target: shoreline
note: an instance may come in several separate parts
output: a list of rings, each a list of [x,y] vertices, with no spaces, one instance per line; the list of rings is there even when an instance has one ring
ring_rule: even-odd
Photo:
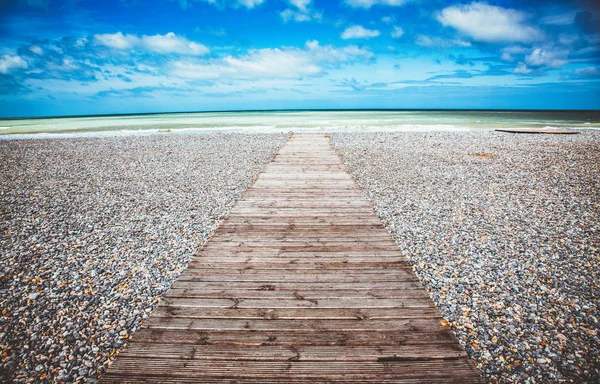
[[[346,133],[352,134],[367,133],[411,133],[458,132],[488,132],[505,129],[510,130],[533,130],[537,131],[554,130],[563,130],[572,131],[576,133],[600,131],[600,128],[591,127],[587,128],[579,126],[549,126],[521,128],[501,128],[497,127],[475,128],[464,126],[442,125],[406,125],[408,126],[384,127],[350,127],[346,126],[334,127],[318,127],[312,128],[298,127],[282,128],[258,126],[254,127],[225,127],[203,128],[173,128],[141,129],[94,131],[52,132],[26,133],[3,133],[0,129],[0,141],[31,140],[93,139],[100,138],[114,139],[132,137],[165,136],[193,136],[227,134],[241,135],[246,134],[252,135],[263,134],[286,134],[295,132],[301,134],[323,134]]]

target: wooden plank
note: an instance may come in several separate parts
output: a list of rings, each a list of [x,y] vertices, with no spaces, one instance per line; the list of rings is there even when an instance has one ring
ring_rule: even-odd
[[[204,345],[202,346],[173,344],[159,344],[138,342],[134,350],[126,351],[122,356],[142,358],[151,358],[157,356],[167,359],[194,360],[239,360],[246,359],[256,361],[348,361],[357,362],[362,361],[367,362],[375,360],[382,356],[394,357],[405,360],[432,359],[453,359],[466,356],[464,351],[451,344],[425,344],[415,348],[411,345],[383,346],[347,346],[341,350],[335,346],[304,346],[260,345],[241,349],[239,345],[231,344]]]
[[[408,332],[415,331],[434,331],[440,328],[439,321],[431,321],[435,319],[413,319],[375,320],[361,321],[356,319],[346,320],[318,320],[304,321],[280,319],[271,320],[265,319],[261,320],[231,319],[194,319],[170,317],[170,318],[150,317],[146,323],[146,328],[160,328],[190,330],[202,330],[207,331],[218,330],[247,332],[248,331],[276,332],[283,331],[307,331],[322,332],[326,331],[355,332],[361,332],[365,330],[382,330]]]
[[[185,274],[171,286],[176,288],[221,289],[234,289],[257,290],[267,291],[270,290],[288,290],[302,292],[306,291],[325,290],[348,290],[352,289],[370,292],[375,296],[377,290],[398,289],[403,289],[408,284],[420,284],[415,276],[408,276],[400,281],[393,282],[393,284],[386,282],[372,282],[361,285],[354,283],[326,282],[289,282],[271,281],[266,284],[261,282],[235,281],[215,281],[211,282],[199,281],[195,281],[198,279],[183,279]]]
[[[481,383],[481,379],[448,327],[443,327],[440,314],[368,202],[322,135],[294,136],[261,174],[166,294],[139,331],[135,334],[101,380],[106,383],[148,382],[153,383]]]
[[[175,318],[218,319],[271,319],[294,320],[359,320],[408,319],[441,318],[433,307],[423,308],[379,308],[359,309],[311,308],[280,308],[276,310],[261,308],[257,309],[239,308],[196,308],[169,306],[161,306],[153,312],[153,317]]]
[[[414,379],[421,379],[421,382],[442,383],[454,382],[459,383],[476,383],[481,381],[465,358],[453,359],[440,359],[397,361],[361,361],[357,362],[341,361],[323,361],[313,362],[297,361],[277,362],[269,361],[235,360],[226,361],[165,359],[160,357],[142,359],[123,356],[107,375],[107,381],[121,379],[129,374],[133,377],[168,377],[174,379],[187,378],[196,382],[221,382],[221,378],[234,379],[251,379],[256,383],[264,383],[266,379],[271,378],[273,382],[288,383],[290,378],[295,378],[299,382],[311,383],[318,379],[330,381],[347,382],[351,379],[358,383],[369,379],[373,382],[379,382],[383,379],[406,380],[403,382],[414,382]],[[141,362],[145,362],[144,368],[140,369]]]
[[[312,308],[316,307],[321,308],[338,308],[342,309],[355,308],[427,308],[432,307],[432,302],[427,297],[395,299],[367,297],[363,298],[332,298],[318,299],[298,293],[297,298],[291,299],[270,298],[266,299],[244,299],[232,297],[227,299],[185,298],[164,298],[161,303],[168,306],[179,307],[210,308],[210,307],[231,308],[268,308],[270,309],[281,308],[307,307]]]
[[[157,344],[165,343],[185,345],[198,345],[227,344],[255,346],[264,345],[321,345],[344,346],[385,346],[435,344],[451,344],[458,347],[449,329],[440,329],[436,331],[421,332],[417,331],[403,332],[396,330],[367,330],[363,332],[345,332],[337,331],[325,332],[303,331],[280,331],[276,333],[254,332],[242,332],[218,330],[214,331],[166,329],[155,328],[136,333],[132,337],[132,341],[148,343],[153,342]]]
[[[251,299],[281,298],[290,299],[295,299],[299,295],[311,300],[316,300],[346,298],[358,299],[367,298],[380,298],[384,297],[392,299],[421,298],[427,298],[428,296],[424,291],[415,285],[412,289],[395,290],[393,289],[372,291],[360,290],[338,290],[334,291],[318,290],[304,290],[301,295],[298,290],[259,290],[237,289],[224,289],[220,290],[216,289],[172,288],[163,298],[224,298]]]
[[[245,262],[231,262],[218,258],[213,261],[206,260],[209,258],[202,257],[200,258],[194,258],[189,264],[188,268],[201,268],[205,270],[223,270],[240,269],[265,270],[270,271],[282,269],[287,270],[317,270],[322,271],[343,269],[347,271],[356,270],[361,270],[367,273],[372,273],[377,270],[399,269],[404,270],[411,269],[406,264],[404,259],[399,259],[397,262],[391,261],[386,262],[382,261],[357,261],[353,259],[351,262],[322,262],[315,260],[302,260],[302,262],[291,263],[290,261],[283,261],[279,263],[267,262]]]

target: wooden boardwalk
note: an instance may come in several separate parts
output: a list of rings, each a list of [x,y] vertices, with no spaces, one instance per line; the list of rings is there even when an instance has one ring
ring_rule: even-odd
[[[232,383],[473,383],[483,382],[449,329],[441,326],[439,313],[400,252],[324,136],[307,135],[293,137],[265,169],[204,247],[120,354],[103,379],[105,383],[145,382]]]

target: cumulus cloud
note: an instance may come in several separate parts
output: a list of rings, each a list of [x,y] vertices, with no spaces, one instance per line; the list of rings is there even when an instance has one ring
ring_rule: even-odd
[[[44,53],[43,49],[41,47],[37,46],[31,46],[29,49],[30,51],[39,56],[43,55]]]
[[[516,10],[499,7],[480,2],[474,2],[470,4],[450,6],[442,10],[437,16],[437,20],[445,26],[449,26],[453,28],[476,41],[491,43],[512,42],[530,43],[544,39],[544,33],[539,29],[529,25],[525,24],[528,17],[525,13]]]
[[[517,66],[513,71],[516,74],[526,75],[532,73],[532,69],[528,68],[526,64],[522,62],[519,62]]]
[[[140,41],[136,36],[132,35],[124,35],[120,32],[112,34],[97,34],[94,36],[94,40],[97,45],[105,46],[110,48],[122,50],[131,49]]]
[[[297,22],[305,22],[313,20],[319,21],[322,20],[322,13],[313,9],[311,4],[313,0],[289,0],[288,3],[291,7],[279,13],[284,22],[294,21]]]
[[[359,47],[350,45],[339,49],[328,46],[321,46],[316,40],[306,42],[304,49],[292,47],[258,49],[250,50],[247,54],[239,56],[228,56],[221,59],[198,61],[176,61],[171,64],[171,74],[182,78],[211,80],[218,79],[245,79],[268,78],[295,78],[315,76],[322,74],[329,63],[335,65],[357,60],[370,58],[372,53]]]
[[[567,57],[569,52],[565,50],[558,50],[550,48],[536,48],[529,54],[525,57],[525,61],[528,66],[537,67],[541,67],[543,66],[551,68],[560,68],[568,63]]]
[[[28,68],[28,63],[19,56],[4,55],[0,59],[0,73],[6,74],[16,69],[24,69]]]
[[[171,53],[177,53],[187,55],[203,55],[208,53],[209,49],[202,44],[190,41],[183,37],[170,32],[164,35],[154,35],[150,36],[144,35],[141,38],[135,35],[129,34],[125,35],[120,32],[112,34],[98,34],[94,36],[94,40],[95,44],[119,50],[123,50],[140,49],[164,54]]]
[[[299,10],[306,11],[311,3],[312,3],[312,0],[290,0],[289,3],[299,9]]]
[[[417,45],[425,47],[445,48],[454,47],[467,47],[472,46],[470,42],[457,39],[449,39],[438,37],[432,37],[424,35],[418,35],[415,42]]]
[[[359,25],[356,25],[349,27],[342,33],[341,38],[344,39],[348,39],[369,38],[380,36],[380,32],[377,30],[370,30],[363,27]]]
[[[141,41],[141,46],[149,50],[160,53],[174,53],[198,55],[208,54],[209,50],[205,45],[190,41],[189,41],[183,37],[175,35],[172,31],[164,35],[142,36]]]
[[[345,3],[350,6],[356,8],[363,8],[368,9],[375,5],[396,6],[401,6],[408,2],[408,0],[345,0]]]
[[[300,50],[290,49],[269,48],[258,50],[252,50],[246,55],[238,58],[229,56],[224,59],[225,67],[238,73],[251,77],[281,77],[285,78],[294,77],[312,76],[321,72],[321,68],[316,64],[310,61],[310,57]]]
[[[394,28],[391,34],[391,37],[394,38],[399,38],[403,36],[404,35],[404,31],[403,28],[396,26],[394,26]]]

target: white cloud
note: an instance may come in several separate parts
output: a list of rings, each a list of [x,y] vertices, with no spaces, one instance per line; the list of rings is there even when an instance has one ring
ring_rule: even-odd
[[[527,14],[513,9],[508,9],[479,2],[470,3],[472,4],[451,6],[444,9],[437,15],[437,19],[445,26],[450,26],[467,36],[477,41],[492,43],[507,42],[517,42],[528,43],[541,40],[545,37],[542,31],[532,26],[526,25]]]
[[[47,65],[49,69],[67,72],[79,69],[81,68],[70,58],[63,58],[60,64],[52,63],[50,63]]]
[[[357,8],[363,8],[367,9],[375,5],[397,6],[401,6],[408,2],[408,0],[345,0],[345,3],[352,7]]]
[[[304,49],[292,47],[258,49],[250,50],[247,54],[240,56],[228,56],[221,59],[217,59],[198,61],[176,61],[171,64],[171,74],[182,78],[214,80],[219,79],[242,79],[295,78],[315,76],[322,74],[327,64],[342,64],[347,62],[370,58],[373,54],[367,50],[352,45],[337,49],[330,46],[321,46],[318,41],[313,40],[307,42]]]
[[[315,11],[304,12],[300,11],[296,11],[292,9],[287,9],[279,13],[284,22],[294,21],[299,22],[305,22],[313,20],[319,21],[322,20],[322,13]]]
[[[404,31],[401,27],[396,26],[395,25],[390,37],[395,38],[399,38],[403,36],[404,35]]]
[[[245,55],[238,57],[228,56],[222,59],[205,62],[189,62],[177,61],[172,64],[171,74],[179,77],[195,79],[232,79],[281,78],[294,78],[317,75],[322,71],[321,67],[310,61],[310,57],[297,49],[269,49],[251,50]]]
[[[415,42],[417,45],[427,47],[445,48],[454,47],[467,47],[472,46],[470,42],[457,39],[447,39],[439,37],[431,37],[424,35],[418,35]]]
[[[185,10],[187,9],[189,4],[193,2],[204,2],[213,5],[217,7],[223,7],[228,6],[233,8],[244,7],[249,9],[253,8],[262,4],[266,0],[237,0],[233,1],[227,0],[228,1],[222,0],[179,0],[179,4],[182,9]]]
[[[306,42],[305,46],[307,51],[313,58],[315,60],[319,62],[340,63],[358,59],[367,59],[372,57],[373,53],[363,48],[361,48],[355,45],[349,45],[339,49],[335,48],[330,45],[326,46],[321,46],[318,41],[314,40]]]
[[[312,3],[312,0],[289,0],[289,3],[296,7],[297,8],[302,11],[306,11],[311,3]]]
[[[44,54],[44,52],[42,48],[38,46],[32,46],[28,49],[35,54],[40,56]]]
[[[227,73],[234,74],[234,71],[221,65],[217,65],[209,63],[198,63],[186,61],[176,61],[171,63],[170,74],[178,77],[192,79],[201,79],[205,80],[218,79]]]
[[[312,0],[287,0],[291,8],[286,9],[280,13],[280,15],[284,22],[294,21],[297,22],[305,22],[313,20],[319,21],[322,20],[322,13],[318,11],[313,10],[311,6]]]
[[[82,38],[77,39],[74,45],[74,46],[79,48],[83,47],[88,43],[88,39],[84,37]]]
[[[382,22],[389,25],[390,24],[394,23],[396,20],[394,16],[383,16],[381,20]]]
[[[306,55],[303,51],[296,49],[274,49],[269,48],[258,50],[252,50],[246,55],[238,58],[229,56],[224,59],[226,66],[235,72],[248,77],[272,77],[291,78],[315,75],[321,72],[321,67],[310,61],[310,56]]]
[[[520,62],[517,66],[513,71],[516,74],[529,74],[533,71],[527,67],[524,62]]]
[[[521,46],[516,45],[505,47],[502,51],[501,59],[505,61],[512,62],[519,58],[519,73],[530,73],[524,71],[542,67],[555,68],[562,67],[568,63],[569,50],[554,47],[550,45],[542,48],[538,47],[533,49],[529,49]]]
[[[112,34],[96,34],[94,37],[95,44],[105,46],[110,48],[124,50],[131,49],[137,44],[139,40],[136,36],[132,35],[124,35],[120,32]]]
[[[600,77],[600,71],[598,68],[594,67],[588,67],[584,68],[576,69],[574,72],[575,75],[581,77]]]
[[[527,53],[528,49],[520,46],[507,46],[509,47],[505,47],[502,51],[501,59],[505,61],[511,62],[515,60],[514,55]]]
[[[144,35],[140,38],[135,35],[124,35],[120,32],[112,34],[98,34],[94,36],[94,41],[96,45],[100,45],[115,49],[122,50],[140,49],[164,54],[171,53],[176,53],[188,55],[203,55],[208,53],[209,49],[202,44],[190,41],[183,37],[170,32],[164,35],[156,35],[150,36]]]
[[[262,4],[265,0],[238,0],[237,3],[239,6],[243,6],[247,8],[253,8],[257,6]],[[210,0],[209,0],[208,2],[214,2]]]
[[[565,50],[557,50],[550,48],[535,48],[530,54],[525,57],[525,62],[530,66],[536,67],[540,67],[545,66],[551,68],[559,68],[567,64],[568,62],[566,59],[569,52]]]
[[[28,67],[28,63],[20,57],[16,56],[5,55],[0,58],[0,73],[5,74],[9,72],[14,69],[25,69]]]
[[[379,36],[380,32],[377,30],[370,30],[363,27],[359,25],[356,25],[349,27],[342,33],[341,38],[344,39],[370,38]]]
[[[208,53],[209,49],[202,44],[189,41],[183,37],[175,35],[172,31],[164,35],[143,36],[140,40],[140,45],[148,50],[160,53],[174,53],[198,55],[203,55]]]

